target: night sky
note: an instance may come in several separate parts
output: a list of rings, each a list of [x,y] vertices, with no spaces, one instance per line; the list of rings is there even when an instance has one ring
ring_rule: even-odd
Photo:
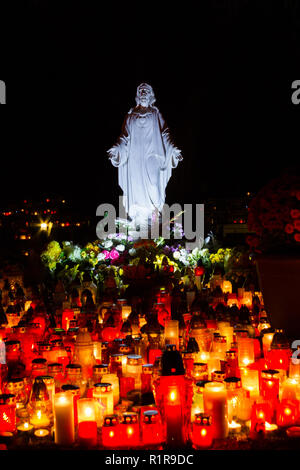
[[[121,191],[117,184],[117,171],[107,159],[106,151],[117,141],[126,112],[135,104],[136,87],[143,81],[152,84],[156,97],[156,104],[166,120],[176,144],[182,151],[184,160],[174,172],[167,189],[167,202],[193,203],[202,202],[209,196],[223,197],[244,195],[248,191],[256,191],[271,178],[294,166],[299,156],[299,108],[291,103],[291,83],[300,77],[300,9],[297,1],[215,1],[160,3],[121,2],[97,3],[99,7],[85,6],[88,2],[60,2],[41,0],[26,0],[17,12],[9,13],[13,23],[0,33],[7,46],[2,52],[1,77],[7,84],[7,98],[10,105],[1,121],[1,205],[13,200],[59,194],[68,199],[88,213],[94,214],[97,206],[103,202],[115,203]]]

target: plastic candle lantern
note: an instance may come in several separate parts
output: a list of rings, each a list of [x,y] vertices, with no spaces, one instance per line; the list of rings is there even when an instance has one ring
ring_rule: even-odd
[[[239,366],[240,368],[245,367],[246,367],[250,364],[255,362],[254,347],[254,345],[253,338],[244,337],[240,337],[239,339],[238,337],[238,360]]]
[[[261,431],[265,432],[265,423],[271,421],[273,412],[270,404],[266,402],[259,402],[253,404],[251,412],[251,432],[255,433]]]
[[[288,372],[289,378],[296,380],[299,384],[300,382],[300,360],[298,359],[291,358],[290,360],[289,369],[289,374]]]
[[[210,415],[203,413],[196,413],[192,425],[191,439],[194,448],[208,448],[212,446],[213,440],[212,420]]]
[[[183,446],[186,440],[188,431],[187,426],[189,421],[191,409],[193,394],[192,380],[186,377],[181,356],[178,350],[167,347],[162,356],[162,375],[157,378],[154,382],[154,393],[156,404],[160,412],[166,428],[166,437],[168,446]]]
[[[100,364],[102,360],[102,345],[100,341],[93,341],[93,353],[95,360],[97,364]]]
[[[120,353],[111,354],[110,359],[110,367],[109,365],[110,371],[111,373],[116,374],[119,376],[123,375],[122,374],[122,366],[124,354],[119,352]]]
[[[61,388],[65,381],[65,377],[63,371],[63,365],[59,363],[51,363],[53,364],[48,364],[48,374],[52,377],[54,378],[55,386],[55,393],[57,393],[62,390],[61,389]]]
[[[252,305],[252,292],[248,292],[248,291],[243,293],[243,296],[241,300],[241,304],[247,306],[247,307],[251,307]]]
[[[8,432],[14,433],[16,430],[16,405],[15,396],[12,394],[2,394],[0,397],[0,434]]]
[[[143,446],[150,446],[159,444],[163,442],[164,438],[163,438],[161,418],[157,410],[145,410],[142,415],[142,440]]]
[[[226,377],[235,377],[239,375],[237,352],[236,350],[229,350],[227,351],[226,352],[226,360],[225,369]]]
[[[215,335],[213,342],[213,352],[215,353],[215,357],[219,359],[220,360],[225,360],[227,348],[227,341],[226,336],[219,335]]]
[[[208,367],[208,377],[210,381],[212,377],[212,373],[217,370],[220,370],[220,360],[218,354],[218,353],[211,352],[210,355],[209,359],[207,363]]]
[[[73,395],[69,392],[63,392],[55,394],[54,398],[55,432],[55,443],[59,445],[68,446],[73,444],[75,439],[74,413],[73,404]]]
[[[116,447],[120,446],[120,429],[119,425],[118,416],[116,415],[109,415],[105,417],[102,429],[102,443],[103,447],[108,448],[116,448]]]
[[[112,374],[104,374],[101,379],[101,382],[105,383],[109,383],[112,385],[113,397],[113,402],[115,407],[119,402],[120,397],[120,393],[119,378],[116,374],[111,373]]]
[[[216,370],[211,373],[211,381],[216,382],[218,382],[223,383],[225,379],[225,372],[224,372],[221,370]]]
[[[82,377],[82,372],[81,374],[82,369],[80,364],[76,364],[72,363],[74,364],[68,364],[66,367],[66,383],[71,385],[75,385],[79,387],[81,396],[82,398],[86,390],[86,382]]]
[[[37,358],[32,360],[31,371],[31,378],[34,378],[42,375],[46,375],[48,371],[47,363],[46,359],[42,358]]]
[[[170,344],[175,344],[177,349],[179,350],[179,324],[178,320],[167,320],[165,326],[164,335],[165,345]]]
[[[48,391],[46,385],[41,377],[36,377],[32,388],[30,397],[28,407],[30,418],[30,423],[36,428],[46,427],[50,425],[52,413],[52,402],[50,401]]]
[[[15,398],[17,417],[21,411],[25,409],[28,399],[28,395],[25,390],[24,379],[20,378],[10,378],[6,383],[4,388],[4,392],[10,394],[14,395]]]
[[[213,438],[226,438],[228,435],[228,418],[227,399],[227,395],[224,383],[216,382],[210,382],[205,384],[203,396],[204,404],[204,412],[212,416],[212,420]]]
[[[232,341],[233,343],[234,328],[228,324],[224,322],[221,322],[221,325],[219,322],[218,326],[220,333],[221,336],[225,336],[226,337],[227,345],[227,350],[230,350],[231,346]]]
[[[142,394],[148,393],[152,392],[153,372],[153,364],[145,364],[142,366],[141,383],[141,390]]]
[[[44,375],[46,376],[40,376],[40,379],[45,383],[51,404],[52,410],[53,408],[54,403],[55,387],[55,381],[53,377],[49,375]]]
[[[258,397],[259,395],[259,374],[258,370],[245,368],[241,368],[240,372],[241,374],[242,387],[250,392],[250,396],[253,397]]]
[[[62,313],[62,328],[66,331],[68,331],[70,325],[70,321],[74,319],[74,311],[71,309],[64,309]]]
[[[270,329],[269,329],[262,330],[263,337],[262,335],[263,352],[265,358],[266,357],[268,352],[271,348],[271,345],[275,331],[274,331]]]
[[[225,378],[224,382],[226,387],[227,393],[228,418],[229,423],[241,417],[239,415],[241,410],[243,402],[246,398],[245,393],[241,386],[241,378],[236,377]],[[249,415],[248,420],[250,417],[250,408],[249,410]],[[250,403],[248,400],[248,406],[250,407]],[[244,412],[246,411],[242,410]]]
[[[287,378],[281,385],[279,394],[281,400],[285,399],[296,400],[299,388],[299,384],[296,379],[291,378]]]
[[[113,395],[112,384],[110,383],[98,383],[94,385],[93,394],[93,398],[97,399],[99,401],[105,406],[104,415],[104,416],[111,415],[113,414],[114,408],[114,399]]]
[[[205,384],[209,382],[208,380],[203,380],[196,382],[196,383],[193,388],[193,401],[191,409],[191,422],[193,422],[196,414],[204,411],[203,393]]]
[[[276,411],[276,422],[278,426],[283,427],[287,427],[295,425],[298,419],[299,413],[299,401],[297,400],[293,400],[283,399],[278,405]]]
[[[126,376],[130,376],[135,378],[135,389],[137,390],[141,390],[141,384],[142,364],[142,356],[138,355],[128,355],[127,358]]]
[[[92,368],[95,362],[93,351],[93,342],[87,328],[81,328],[79,333],[77,336],[75,344],[73,361],[81,365],[82,369],[82,376],[85,381],[92,375]]]
[[[208,380],[208,370],[207,363],[202,363],[194,362],[193,367],[192,376],[193,380],[197,382],[201,380]]]
[[[81,445],[89,447],[93,447],[97,445],[97,425],[96,414],[97,416],[96,407],[96,401],[91,398],[82,398],[77,401],[78,423],[78,438]]]
[[[268,369],[266,370],[262,370],[261,373],[261,394],[265,401],[266,400],[273,401],[277,401],[279,397],[279,371],[277,370]]]
[[[121,421],[119,425],[121,447],[128,447],[130,448],[138,446],[140,443],[140,433],[139,429],[138,414],[133,412],[126,412],[122,414]]]
[[[135,378],[133,377],[120,377],[119,381],[120,383],[120,397],[123,398],[127,398],[127,394],[135,389]]]
[[[125,321],[127,320],[132,310],[131,306],[127,305],[122,305],[122,320]]]

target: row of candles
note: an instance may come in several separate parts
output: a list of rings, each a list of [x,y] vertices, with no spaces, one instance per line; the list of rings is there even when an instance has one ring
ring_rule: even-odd
[[[116,338],[111,341],[93,340],[86,328],[78,331],[73,336],[73,346],[67,355],[59,340],[55,347],[49,349],[40,341],[37,355],[30,363],[23,357],[28,373],[24,378],[7,379],[2,373],[0,404],[0,433],[34,433],[37,437],[54,439],[56,445],[71,446],[76,442],[83,446],[93,447],[100,446],[113,448],[141,446],[145,448],[164,444],[179,446],[189,441],[197,448],[210,447],[215,439],[223,439],[240,430],[242,426],[249,426],[251,435],[255,437],[261,432],[270,432],[278,427],[289,428],[299,424],[300,410],[300,363],[291,357],[291,350],[284,347],[273,348],[274,331],[270,330],[266,319],[261,319],[260,328],[238,330],[227,321],[216,321],[214,326],[195,321],[191,315],[185,319],[188,336],[187,349],[181,347],[179,323],[169,317],[164,320],[164,340],[160,349],[152,349],[150,340],[146,353],[132,354],[125,338]],[[17,340],[12,339],[17,328],[3,332],[0,347],[0,363],[3,371],[23,356]],[[136,392],[140,395],[154,393],[154,402],[145,406],[130,407],[130,392]],[[70,330],[70,322],[76,318],[76,312],[65,311],[61,318],[66,330]],[[125,322],[132,308],[123,303],[121,319]],[[32,347],[27,348],[26,339],[33,337],[24,333],[22,345],[32,359]],[[53,331],[68,343],[67,335],[61,331]],[[48,332],[39,333],[35,339],[41,340]],[[161,370],[153,366],[159,359]]]

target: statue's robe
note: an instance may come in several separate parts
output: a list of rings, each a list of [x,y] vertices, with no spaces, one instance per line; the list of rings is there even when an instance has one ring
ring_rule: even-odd
[[[165,191],[173,169],[178,165],[178,157],[181,152],[172,143],[168,129],[158,109],[152,105],[148,113],[143,114],[139,113],[136,107],[130,110],[125,119],[122,132],[118,142],[113,148],[111,161],[114,166],[118,168],[118,177],[119,185],[123,191],[123,204],[126,211],[131,217],[135,217],[137,213],[150,215],[155,210],[161,211],[165,202]]]

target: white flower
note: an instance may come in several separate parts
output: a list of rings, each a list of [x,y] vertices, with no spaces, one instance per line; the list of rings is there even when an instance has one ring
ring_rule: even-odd
[[[135,248],[131,248],[129,251],[130,256],[135,256],[136,255],[136,251]]]
[[[109,234],[107,237],[109,240],[110,238],[110,240],[115,238],[116,236],[116,234],[114,233],[113,234]]]
[[[100,261],[101,261],[105,259],[105,254],[103,253],[99,253],[97,256],[97,260]]]
[[[110,240],[108,240],[104,242],[104,246],[105,248],[109,248],[113,246],[113,242]]]
[[[179,251],[175,251],[173,254],[173,258],[176,260],[180,260],[178,259],[182,256],[181,255]]]
[[[116,246],[116,250],[120,252],[123,252],[125,250],[125,246],[121,244],[120,244]]]
[[[81,248],[77,246],[76,245],[71,253],[70,252],[69,259],[74,262],[82,260],[81,259]]]

